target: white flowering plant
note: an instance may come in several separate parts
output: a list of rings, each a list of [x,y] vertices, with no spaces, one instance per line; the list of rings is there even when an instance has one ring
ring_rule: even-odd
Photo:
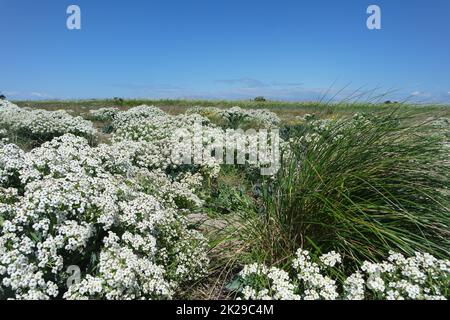
[[[218,113],[226,122],[226,126],[233,128],[238,128],[243,126],[247,126],[247,127],[252,125],[258,127],[270,128],[279,126],[281,121],[278,116],[274,113],[268,110],[264,109],[243,109],[237,106],[232,108],[218,111]]]
[[[5,129],[0,129],[0,142],[1,144],[5,144],[8,143],[9,140],[8,135],[9,137],[8,131]]]
[[[224,156],[227,147],[225,140],[231,143],[235,150],[231,155],[234,165],[235,153],[245,154],[245,158],[242,162],[255,167],[266,166],[272,164],[278,140],[273,139],[274,148],[264,153],[262,148],[258,149],[250,146],[257,146],[260,137],[256,131],[248,134],[242,130],[228,130],[215,125],[207,118],[194,112],[172,116],[153,106],[139,106],[118,114],[112,123],[114,129],[113,140],[114,146],[122,143],[125,148],[133,148],[141,145],[139,153],[151,154],[152,162],[170,174],[189,171],[194,172],[201,172],[204,177],[215,178],[219,174],[221,164],[225,162],[223,156],[220,160],[215,153],[219,148]],[[270,134],[264,142],[271,143]],[[189,155],[185,155],[187,151],[191,151]],[[249,159],[256,159],[259,161],[253,161]]]
[[[88,117],[93,120],[102,122],[113,121],[118,113],[121,112],[120,109],[114,107],[111,107],[107,108],[102,108],[91,110],[89,112]]]
[[[3,100],[0,103],[0,127],[7,131],[10,138],[14,140],[31,140],[38,144],[52,139],[65,134],[70,133],[90,139],[94,139],[97,132],[93,125],[90,121],[84,119],[80,116],[74,117],[64,110],[50,111],[35,109],[29,110],[21,108],[10,102]]]
[[[437,259],[429,254],[416,252],[414,256],[407,258],[398,253],[391,252],[387,260],[379,263],[374,263],[366,261],[353,273],[349,277],[342,276],[342,267],[343,259],[341,255],[333,251],[317,257],[305,250],[299,249],[292,260],[288,271],[275,267],[269,267],[256,263],[244,266],[236,280],[239,284],[238,298],[249,300],[362,300],[366,299],[385,300],[440,300],[447,299],[450,295],[450,261]]]
[[[185,216],[188,208],[183,204],[190,203],[195,206],[202,202],[192,192],[192,186],[199,183],[197,176],[179,176],[177,182],[161,171],[152,171],[129,162],[116,151],[104,146],[91,147],[85,139],[71,135],[64,135],[26,153],[12,144],[0,147],[0,276],[1,294],[3,298],[26,299],[48,299],[55,298],[78,299],[164,299],[173,297],[183,284],[203,276],[208,264],[206,239],[197,231],[190,228]],[[77,265],[81,270],[82,275],[78,282],[68,286],[67,267]],[[117,166],[112,160],[119,154]]]
[[[203,116],[222,127],[235,129],[240,128],[272,128],[279,127],[281,123],[280,118],[275,113],[265,109],[244,109],[237,106],[227,109],[221,109],[214,107],[194,107],[187,110],[185,114],[198,114]]]
[[[211,154],[205,156],[200,149],[200,162],[189,164],[183,164],[182,159],[174,156],[176,154],[181,154],[188,148],[192,148],[190,141],[186,141],[187,145],[183,145],[178,142],[177,132],[184,131],[191,135],[194,135],[195,125],[199,125],[213,137],[214,131],[219,129],[212,127],[207,119],[196,114],[190,115],[186,115],[172,116],[153,106],[146,106],[144,105],[132,108],[124,112],[117,114],[112,123],[114,129],[113,134],[113,145],[118,146],[123,149],[133,150],[138,162],[146,162],[150,167],[157,168],[164,170],[169,174],[178,174],[181,172],[201,172],[204,177],[212,177],[217,176],[220,166]]]

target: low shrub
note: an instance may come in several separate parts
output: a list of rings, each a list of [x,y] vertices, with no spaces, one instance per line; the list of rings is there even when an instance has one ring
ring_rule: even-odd
[[[112,122],[115,118],[118,113],[121,112],[119,108],[110,107],[112,108],[103,108],[92,110],[89,111],[89,118],[93,120],[93,121],[108,122]]]
[[[35,109],[34,110],[22,109],[7,101],[0,101],[0,128],[7,131],[9,141],[15,143],[21,144],[22,143],[32,147],[37,146],[56,137],[69,133],[88,138],[93,144],[97,132],[92,123],[79,116],[75,117],[71,116],[68,112],[62,110],[56,111],[50,111]]]

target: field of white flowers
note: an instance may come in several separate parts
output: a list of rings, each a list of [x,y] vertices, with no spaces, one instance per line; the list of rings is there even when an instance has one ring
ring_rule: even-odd
[[[299,117],[288,126],[273,112],[263,109],[192,107],[183,114],[171,115],[154,106],[139,106],[128,109],[100,108],[75,117],[69,110],[55,111],[21,108],[8,101],[0,101],[0,299],[165,299],[188,298],[281,299],[445,299],[449,297],[450,272],[449,151],[449,122],[445,117],[424,120],[427,130],[408,131],[418,127],[417,121],[361,115],[348,119],[316,119],[314,115]],[[270,176],[261,176],[258,165],[250,161],[234,166],[222,164],[213,153],[221,136],[230,129],[280,130],[281,169]],[[194,135],[199,123],[203,129],[200,154],[192,156],[202,160],[186,165],[181,156],[190,145],[179,143],[179,130]],[[69,271],[74,269],[81,271],[77,278]],[[247,152],[245,143],[238,152]]]

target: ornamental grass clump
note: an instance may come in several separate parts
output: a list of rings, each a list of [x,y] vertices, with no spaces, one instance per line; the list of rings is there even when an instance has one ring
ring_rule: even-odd
[[[234,129],[241,128],[247,128],[251,127],[255,128],[272,128],[280,126],[281,121],[278,116],[274,113],[268,110],[264,109],[243,109],[237,106],[232,108],[219,111],[219,115],[224,119],[226,126]]]
[[[432,119],[420,121],[418,117],[400,116],[394,112],[389,114],[359,115],[349,119],[337,120],[312,120],[290,133],[290,148],[284,155],[281,168],[275,180],[265,181],[263,191],[263,214],[256,217],[257,232],[247,232],[255,237],[250,242],[254,249],[265,261],[276,262],[291,257],[298,246],[326,251],[335,250],[341,253],[349,266],[363,260],[379,261],[392,249],[411,256],[415,251],[427,252],[439,258],[448,258],[450,250],[450,213],[449,200],[450,172],[448,135],[450,127],[439,125]]]
[[[281,120],[275,113],[265,109],[243,109],[237,106],[229,109],[221,109],[214,107],[197,107],[199,106],[190,108],[186,112],[186,114],[197,114],[207,118],[212,122],[224,128],[241,129],[247,129],[251,128],[255,129],[262,128],[276,128],[281,124]]]

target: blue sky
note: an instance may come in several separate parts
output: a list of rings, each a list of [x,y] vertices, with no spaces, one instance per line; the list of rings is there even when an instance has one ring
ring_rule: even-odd
[[[389,96],[394,99],[406,98],[420,102],[450,102],[450,0],[341,0],[291,0],[131,0],[127,1],[115,0],[0,0],[0,35],[2,43],[0,50],[0,90],[11,99],[86,98],[114,97],[247,99],[260,95],[273,99],[290,100],[318,100],[331,86],[330,97],[343,88],[337,98],[345,98],[361,86],[364,92],[377,89],[374,94],[396,90]],[[71,30],[66,29],[66,9],[71,4],[79,5],[82,12],[82,30]],[[366,26],[367,8],[371,4],[380,5],[382,12],[382,30],[368,30]]]

